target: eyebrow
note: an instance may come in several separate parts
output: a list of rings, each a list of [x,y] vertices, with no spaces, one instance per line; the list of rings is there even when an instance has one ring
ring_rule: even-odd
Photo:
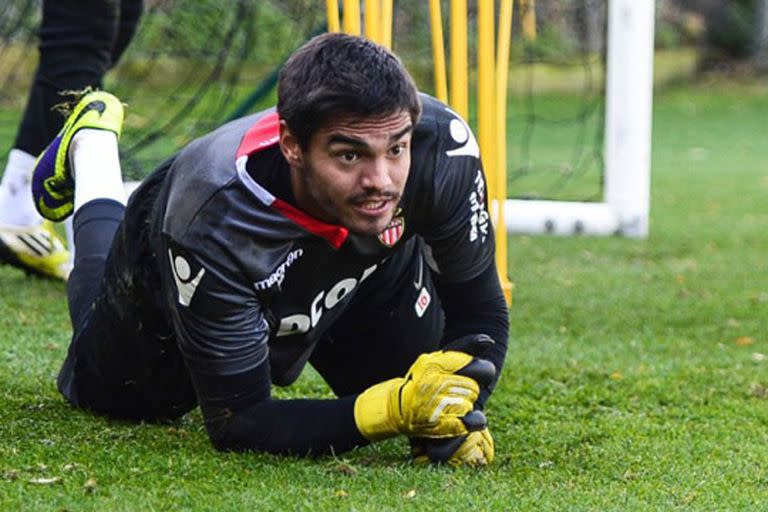
[[[370,146],[363,140],[356,137],[346,135],[338,133],[331,134],[326,145],[330,146],[334,144],[348,144],[353,146],[366,148]],[[398,140],[406,134],[413,130],[413,125],[410,124],[398,132],[390,136],[389,141],[390,143]]]

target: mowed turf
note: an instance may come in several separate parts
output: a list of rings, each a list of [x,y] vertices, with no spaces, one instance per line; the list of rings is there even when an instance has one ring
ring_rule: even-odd
[[[651,237],[647,240],[513,236],[510,240],[510,270],[516,287],[511,317],[510,351],[501,381],[487,408],[497,449],[495,465],[483,470],[415,467],[407,462],[407,444],[399,439],[339,456],[305,460],[254,454],[219,454],[210,447],[198,412],[168,426],[111,422],[67,407],[55,390],[55,377],[68,343],[69,332],[63,285],[29,278],[7,266],[0,269],[0,510],[140,510],[196,509],[205,510],[382,510],[389,509],[454,510],[757,510],[768,504],[768,140],[768,87],[714,82],[660,92],[655,103]],[[331,395],[317,374],[308,370],[295,386],[277,392],[279,397]],[[15,115],[6,111],[0,124],[2,140],[9,140]]]

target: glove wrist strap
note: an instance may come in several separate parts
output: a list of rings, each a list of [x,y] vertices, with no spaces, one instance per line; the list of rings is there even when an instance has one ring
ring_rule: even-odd
[[[354,409],[355,421],[358,429],[364,437],[370,441],[378,441],[393,437],[400,433],[394,416],[398,411],[391,411],[392,393],[397,393],[397,389],[403,382],[404,378],[396,378],[371,386],[356,398]]]

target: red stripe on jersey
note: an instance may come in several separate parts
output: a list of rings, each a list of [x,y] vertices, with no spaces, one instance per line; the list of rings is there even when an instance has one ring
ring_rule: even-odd
[[[310,216],[286,202],[277,197],[271,206],[293,221],[301,226],[308,231],[327,240],[335,249],[339,249],[343,244],[347,238],[349,233],[348,229],[338,225],[329,224]]]
[[[277,113],[273,112],[259,119],[246,133],[237,151],[236,158],[248,155],[273,145],[277,143],[279,139],[279,126],[280,120]]]

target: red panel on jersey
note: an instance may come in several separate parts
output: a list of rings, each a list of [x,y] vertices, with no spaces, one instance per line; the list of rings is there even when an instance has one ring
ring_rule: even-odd
[[[279,139],[279,117],[277,113],[273,112],[259,119],[246,133],[237,151],[236,159],[251,154],[277,143]]]
[[[321,237],[326,239],[335,249],[339,249],[346,239],[349,233],[347,228],[337,225],[326,223],[310,216],[286,202],[278,198],[271,205],[284,215],[310,232]]]
[[[327,240],[334,248],[339,249],[348,236],[349,232],[345,227],[326,223],[312,217],[279,198],[275,198],[271,206],[288,218],[308,231]],[[258,120],[246,133],[237,151],[237,158],[248,156],[265,148],[272,146],[279,141],[279,126],[280,120],[276,112],[267,115]]]

